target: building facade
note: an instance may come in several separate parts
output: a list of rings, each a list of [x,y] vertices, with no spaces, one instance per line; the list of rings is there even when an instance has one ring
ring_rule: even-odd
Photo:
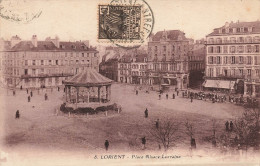
[[[168,31],[160,31],[150,37],[150,41],[148,43],[148,75],[149,79],[148,83],[149,85],[160,84],[164,84],[175,85],[179,89],[187,89],[189,81],[188,80],[189,76],[188,71],[188,62],[189,42],[191,41],[186,38],[184,33],[178,30],[170,30]]]
[[[204,78],[205,70],[205,66],[206,60],[205,62],[206,56],[206,50],[205,41],[203,40],[197,40],[196,43],[194,43],[190,44],[190,50],[188,59],[189,61],[189,87],[194,88],[201,88],[201,86],[204,81],[203,76]]]
[[[206,68],[206,80],[203,87],[210,88],[216,88],[225,89],[236,92],[241,94],[250,95],[254,96],[259,95],[260,91],[260,53],[259,49],[260,43],[260,21],[253,22],[245,22],[227,23],[223,26],[219,28],[214,29],[214,31],[205,37],[207,41],[206,47],[207,51]]]
[[[0,61],[1,83],[5,86],[12,88],[30,88],[49,87],[62,85],[62,81],[74,75],[83,70],[88,68],[92,68],[98,71],[99,59],[98,51],[96,49],[89,47],[87,43],[81,42],[66,42],[60,41],[58,37],[54,39],[47,38],[45,41],[38,41],[36,35],[33,35],[31,41],[23,41],[17,36],[12,37],[10,41],[4,41],[4,43],[10,43],[2,47],[0,53]]]

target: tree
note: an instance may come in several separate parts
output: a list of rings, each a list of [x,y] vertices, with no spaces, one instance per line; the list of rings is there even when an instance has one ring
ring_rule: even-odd
[[[166,151],[171,147],[175,146],[175,142],[180,138],[177,134],[178,131],[180,126],[180,123],[178,122],[173,121],[173,120],[168,119],[166,120],[160,120],[158,129],[154,124],[151,130],[149,132],[151,136],[159,145],[162,144],[164,148],[165,152]]]

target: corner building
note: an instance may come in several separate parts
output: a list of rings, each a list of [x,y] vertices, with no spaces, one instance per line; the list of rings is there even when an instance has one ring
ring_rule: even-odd
[[[260,53],[259,49],[260,43],[260,21],[253,22],[245,22],[227,23],[223,26],[219,28],[214,29],[214,31],[205,37],[207,41],[206,47],[207,51],[206,68],[206,75],[204,85],[205,88],[227,89],[225,90],[247,95],[256,96],[260,94]]]
[[[148,69],[149,85],[168,84],[173,85],[179,89],[186,89],[188,86],[189,79],[188,68],[188,60],[189,44],[189,40],[185,37],[185,33],[179,30],[169,30],[167,31],[160,31],[150,37],[148,44]]]
[[[36,35],[33,36],[31,41],[23,41],[17,36],[12,37],[10,41],[1,41],[0,60],[1,84],[9,88],[29,88],[52,87],[62,85],[62,81],[67,79],[72,76],[86,69],[90,68],[94,69],[98,71],[98,51],[88,46],[88,42],[67,42],[59,41],[59,38],[52,39],[48,38],[44,41],[38,41]]]

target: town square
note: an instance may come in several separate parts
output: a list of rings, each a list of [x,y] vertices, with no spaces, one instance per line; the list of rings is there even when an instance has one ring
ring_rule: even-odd
[[[167,0],[158,1],[154,0],[107,0],[85,1],[81,0],[71,1],[38,1],[2,0],[0,6],[0,165],[128,165],[149,165],[196,164],[200,165],[215,164],[219,165],[228,163],[249,165],[259,164],[260,142],[260,4],[258,0],[245,0],[213,1],[199,0],[195,1]]]

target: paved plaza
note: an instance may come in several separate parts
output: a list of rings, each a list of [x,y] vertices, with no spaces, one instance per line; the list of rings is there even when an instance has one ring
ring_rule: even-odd
[[[183,149],[188,151],[190,143],[189,138],[185,133],[185,128],[184,124],[187,119],[194,124],[195,132],[195,137],[197,144],[197,149],[205,150],[212,147],[210,143],[203,142],[203,137],[212,135],[212,120],[217,119],[217,134],[225,130],[225,121],[232,120],[241,115],[243,108],[231,103],[214,103],[207,101],[195,100],[191,103],[189,99],[183,98],[179,95],[172,99],[172,92],[169,92],[169,99],[166,99],[165,94],[162,94],[162,100],[158,99],[158,92],[152,91],[148,94],[141,90],[137,96],[135,93],[135,86],[126,84],[112,84],[112,103],[115,102],[121,105],[123,110],[120,114],[116,113],[109,113],[107,118],[103,112],[96,115],[71,115],[70,117],[66,114],[55,111],[63,102],[64,95],[62,87],[60,91],[53,89],[53,91],[44,89],[39,91],[34,90],[31,102],[27,102],[28,95],[25,90],[17,90],[14,97],[12,92],[5,89],[1,89],[1,108],[4,120],[4,132],[1,132],[5,150],[21,152],[25,150],[36,149],[50,151],[72,151],[86,153],[93,151],[105,152],[104,147],[104,140],[110,140],[109,152],[125,152],[134,151],[142,153],[141,144],[141,138],[146,136],[147,140],[146,151],[158,151],[158,144],[153,141],[149,136],[148,130],[153,127],[156,119],[164,120],[168,118],[182,123],[179,134],[183,138],[176,143],[176,147],[171,150],[179,149]],[[15,119],[15,113],[18,109],[21,115],[20,119]],[[149,115],[147,119],[144,116],[144,111],[147,107]],[[47,92],[49,100],[45,101],[43,95]]]

